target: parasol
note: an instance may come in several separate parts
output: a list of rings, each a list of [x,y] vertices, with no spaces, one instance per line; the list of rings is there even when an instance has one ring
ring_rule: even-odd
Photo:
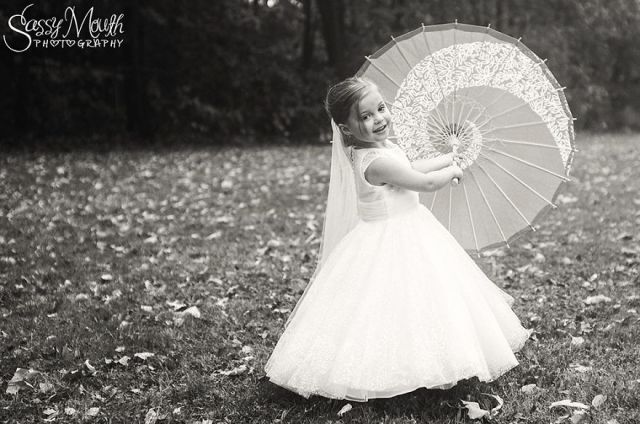
[[[554,201],[562,183],[567,181],[574,152],[573,120],[563,90],[545,64],[546,60],[540,59],[520,41],[487,27],[456,23],[424,26],[394,39],[368,58],[356,75],[375,81],[391,111],[393,122],[390,138],[404,150],[410,160],[434,157],[455,150],[466,176],[455,186],[450,185],[435,192],[420,194],[420,200],[452,234],[465,249],[479,253],[484,249],[505,245],[527,230],[535,230],[534,224],[548,210],[556,207]]]

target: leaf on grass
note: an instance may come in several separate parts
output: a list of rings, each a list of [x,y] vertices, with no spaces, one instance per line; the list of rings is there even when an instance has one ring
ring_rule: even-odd
[[[341,417],[352,409],[352,405],[349,403],[348,403],[342,407],[337,413],[337,415]]]
[[[239,366],[230,370],[222,371],[219,372],[219,374],[227,376],[234,376],[244,374],[248,369],[247,364],[243,364]]]
[[[480,393],[482,395],[494,398],[497,402],[497,406],[488,410],[486,410],[480,407],[479,403],[461,400],[464,406],[467,410],[467,414],[470,419],[492,418],[496,416],[502,408],[504,404],[504,402],[502,398],[498,396],[487,393]]]
[[[48,408],[43,411],[44,416],[45,415],[50,416],[58,413],[55,409],[49,408]]]
[[[170,306],[176,311],[182,310],[187,307],[187,305],[181,302],[177,301],[166,301],[165,303],[169,306]]]
[[[490,416],[493,417],[497,415],[498,413],[502,408],[504,404],[503,400],[500,396],[494,395],[487,393],[482,393],[480,394],[494,398],[497,402],[497,406],[491,409],[490,412]]]
[[[578,198],[574,196],[561,194],[556,197],[557,202],[564,204],[569,204],[574,203],[578,201]]]
[[[6,394],[17,394],[20,389],[26,387],[32,387],[28,382],[28,380],[36,376],[41,374],[39,371],[32,369],[17,368],[12,378],[7,385]]]
[[[577,424],[581,423],[584,419],[588,417],[588,415],[586,411],[582,410],[574,410],[571,416],[571,423],[573,424]]]
[[[528,384],[523,386],[520,390],[521,392],[526,394],[530,394],[534,393],[537,389],[539,389],[535,383],[531,383],[533,384]]]
[[[117,361],[120,364],[124,366],[126,366],[128,365],[128,361],[131,359],[130,357],[125,355]]]
[[[201,313],[197,306],[191,306],[180,313],[183,315],[189,315],[195,318],[201,318]]]
[[[477,402],[472,402],[461,400],[464,406],[467,410],[467,414],[470,419],[479,419],[490,416],[490,411],[485,410],[481,408]]]
[[[594,296],[590,296],[585,299],[584,298],[584,303],[588,305],[593,305],[603,303],[608,303],[612,301],[612,299],[606,296],[602,295],[596,295]]]
[[[85,416],[92,417],[97,416],[99,412],[100,408],[98,407],[91,407],[86,411]]]
[[[105,273],[107,274],[102,274],[100,278],[102,282],[107,283],[105,282],[109,282],[113,280],[113,276],[110,274]]]
[[[144,424],[155,424],[158,418],[158,413],[157,415],[156,411],[152,408],[147,411],[145,418]]]
[[[554,402],[550,405],[550,409],[556,407],[578,408],[587,410],[591,408],[589,406],[579,402],[574,402],[569,399],[565,399],[563,400]]]
[[[66,415],[67,415],[71,416],[76,415],[77,412],[75,408],[71,407],[65,407],[64,411]]]
[[[222,231],[216,231],[210,234],[206,237],[204,238],[207,240],[211,240],[216,239],[222,236]]]
[[[88,370],[91,374],[95,374],[97,371],[90,363],[88,359],[86,360],[85,360],[84,364]]]
[[[607,400],[607,397],[605,395],[599,394],[595,396],[591,403],[593,407],[598,408]]]
[[[583,345],[585,340],[583,339],[585,338],[578,336],[579,337],[575,337],[571,336],[571,346],[575,346],[577,347]]]
[[[584,366],[580,364],[570,364],[570,367],[574,369],[576,371],[582,373],[584,373],[592,370],[592,367],[586,366]]]
[[[145,360],[151,357],[155,356],[155,354],[150,352],[140,352],[134,354],[134,357],[139,358],[142,360]]]
[[[41,393],[46,393],[54,389],[54,385],[48,382],[42,382],[40,383],[39,384],[39,388]]]

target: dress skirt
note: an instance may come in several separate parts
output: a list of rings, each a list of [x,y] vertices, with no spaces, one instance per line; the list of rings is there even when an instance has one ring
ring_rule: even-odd
[[[364,401],[371,398],[386,398],[410,392],[418,388],[449,388],[461,380],[476,376],[482,381],[492,381],[519,363],[514,355],[530,336],[510,307],[514,299],[489,280],[453,237],[423,205],[418,204],[408,210],[383,220],[359,222],[333,250],[300,304],[273,351],[264,369],[272,382],[306,397],[319,395],[330,398]]]

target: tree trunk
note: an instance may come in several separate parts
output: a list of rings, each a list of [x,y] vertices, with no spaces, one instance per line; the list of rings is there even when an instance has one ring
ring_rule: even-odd
[[[301,63],[303,70],[309,69],[312,65],[313,59],[315,40],[315,29],[313,17],[313,0],[303,0],[304,24],[302,50],[302,59]]]
[[[344,30],[345,26],[345,17],[343,0],[319,0],[317,2],[322,22],[322,31],[327,53],[329,63],[334,69],[340,77],[346,77],[348,74],[345,61],[345,50],[347,43]]]
[[[125,45],[125,54],[127,66],[125,70],[124,84],[125,92],[125,99],[127,123],[127,130],[132,133],[144,137],[149,136],[152,132],[150,121],[148,103],[146,92],[145,82],[142,73],[143,69],[144,39],[143,23],[140,14],[141,3],[137,2],[131,2],[128,6],[125,13],[129,20],[128,35]]]

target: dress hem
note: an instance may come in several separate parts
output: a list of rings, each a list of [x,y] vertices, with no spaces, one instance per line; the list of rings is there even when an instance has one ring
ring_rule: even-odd
[[[477,377],[482,382],[492,382],[520,364],[517,362],[502,369],[501,369],[493,375],[481,378],[476,374],[469,374],[458,378],[455,382],[451,383],[436,384],[426,385],[422,384],[413,386],[411,388],[383,395],[361,398],[355,398],[347,396],[342,397],[336,396],[326,392],[320,391],[302,391],[284,383],[280,383],[271,377],[269,377],[269,381],[277,385],[295,393],[307,399],[314,395],[320,396],[331,399],[362,402],[366,402],[370,399],[384,399],[402,395],[412,392],[421,388],[445,390],[449,389],[457,385],[460,381]],[[524,346],[529,339],[534,330],[528,329],[526,335],[512,350],[513,354],[519,352]]]

